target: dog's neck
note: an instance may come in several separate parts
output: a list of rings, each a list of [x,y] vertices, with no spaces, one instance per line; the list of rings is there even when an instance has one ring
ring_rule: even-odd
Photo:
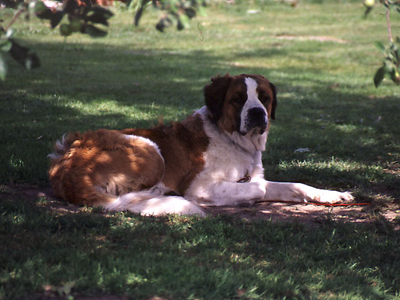
[[[248,152],[253,153],[260,151],[265,151],[266,143],[268,135],[268,132],[266,131],[262,134],[259,133],[259,129],[253,129],[245,135],[243,135],[238,132],[229,133],[225,132],[235,144],[239,145],[240,147]]]

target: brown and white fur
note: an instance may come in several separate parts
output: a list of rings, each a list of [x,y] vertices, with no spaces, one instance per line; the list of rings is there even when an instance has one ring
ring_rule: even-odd
[[[159,215],[171,213],[204,215],[201,206],[213,206],[250,204],[258,200],[270,200],[304,202],[311,201],[329,203],[352,200],[351,193],[317,189],[300,183],[286,183],[266,181],[263,174],[262,153],[265,149],[270,124],[270,120],[274,118],[277,104],[275,87],[265,78],[259,75],[250,75],[242,74],[235,76],[218,76],[211,79],[211,83],[204,88],[204,92],[206,105],[181,122],[173,123],[169,126],[161,125],[151,129],[100,130],[83,133],[71,133],[56,144],[54,153],[50,154],[51,164],[49,172],[51,184],[56,195],[70,202],[81,205],[102,206],[106,209],[116,211],[127,210],[147,215]]]

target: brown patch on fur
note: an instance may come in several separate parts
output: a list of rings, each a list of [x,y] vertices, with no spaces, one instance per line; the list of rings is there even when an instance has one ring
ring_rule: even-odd
[[[182,122],[174,122],[169,126],[161,125],[152,129],[127,129],[122,131],[123,133],[137,135],[145,137],[151,140],[157,144],[165,161],[165,173],[162,182],[170,189],[183,196],[194,178],[203,168],[205,164],[203,154],[207,149],[209,142],[208,138],[204,132],[202,118],[198,115],[192,115]]]
[[[218,126],[228,132],[231,133],[235,131],[239,131],[240,121],[240,116],[242,109],[244,105],[247,100],[247,86],[242,75],[232,77],[231,84],[226,92],[225,99],[223,106],[223,112],[222,116],[218,122]]]
[[[227,74],[224,77],[218,76],[211,78],[211,84],[204,86],[204,93],[206,105],[212,114],[211,118],[212,122],[217,123],[221,117],[223,113],[223,109],[227,91],[231,83],[232,77]]]
[[[133,191],[137,191],[151,187],[160,181],[164,173],[164,163],[162,158],[154,147],[139,139],[129,139],[118,131],[108,130],[99,130],[94,132],[90,131],[84,134],[78,133],[69,134],[63,144],[64,147],[57,147],[56,153],[60,156],[53,160],[49,171],[50,180],[55,194],[60,197],[72,203],[91,206],[96,205],[103,205],[113,200],[118,195]]]
[[[250,75],[248,76],[254,79],[255,79],[258,85],[257,90],[257,94],[261,95],[265,94],[267,96],[268,100],[266,104],[266,107],[268,112],[268,116],[273,120],[275,120],[275,113],[277,106],[277,93],[275,85],[274,85],[265,78],[263,76],[257,75]]]

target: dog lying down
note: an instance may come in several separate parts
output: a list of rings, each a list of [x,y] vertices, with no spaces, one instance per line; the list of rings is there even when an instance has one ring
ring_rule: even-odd
[[[212,78],[211,83],[204,87],[205,106],[197,110],[183,121],[173,123],[169,126],[161,125],[150,129],[100,130],[83,133],[70,133],[64,138],[56,143],[54,153],[50,154],[51,162],[49,176],[55,195],[78,205],[101,206],[108,210],[119,211],[125,210],[146,215],[179,214],[192,214],[205,215],[202,206],[235,206],[261,200],[334,203],[353,200],[351,193],[319,189],[299,183],[268,181],[264,179],[261,155],[264,150],[270,126],[270,120],[275,118],[277,103],[275,86],[262,76],[244,74],[233,76],[226,75]]]

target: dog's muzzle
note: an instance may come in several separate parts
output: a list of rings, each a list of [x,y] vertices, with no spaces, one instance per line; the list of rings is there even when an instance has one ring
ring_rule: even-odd
[[[260,129],[260,134],[262,134],[266,131],[268,124],[268,118],[266,113],[264,109],[259,107],[255,107],[250,109],[249,109],[246,116],[244,125],[246,133],[256,128]]]

